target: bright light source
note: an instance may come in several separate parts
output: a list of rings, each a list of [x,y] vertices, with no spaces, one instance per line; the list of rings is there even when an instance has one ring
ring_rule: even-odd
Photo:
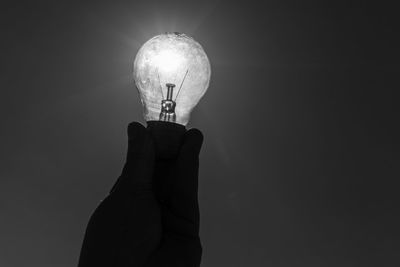
[[[172,50],[164,50],[154,57],[154,65],[158,66],[158,70],[162,73],[175,72],[177,71],[179,66],[183,64],[184,64],[184,59],[182,55]]]
[[[184,125],[188,123],[191,111],[205,93],[208,88],[211,74],[211,69],[209,60],[201,45],[192,38],[184,34],[176,33],[167,33],[153,37],[141,47],[136,56],[134,63],[134,77],[136,85],[139,91],[142,103],[144,107],[144,116],[146,121],[159,120],[174,122]]]

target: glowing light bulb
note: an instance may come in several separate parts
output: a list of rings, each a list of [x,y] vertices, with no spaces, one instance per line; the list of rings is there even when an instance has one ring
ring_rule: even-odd
[[[178,33],[166,33],[154,37],[146,42],[139,50],[134,61],[134,77],[136,86],[139,92],[144,109],[144,117],[146,121],[160,120],[178,123],[184,125],[188,123],[192,109],[195,107],[208,88],[211,74],[211,69],[209,60],[201,45],[192,38],[184,34]]]

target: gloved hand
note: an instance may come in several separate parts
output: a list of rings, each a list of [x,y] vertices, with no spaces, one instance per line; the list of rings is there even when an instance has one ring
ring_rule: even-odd
[[[167,140],[154,140],[154,130],[157,136],[158,127],[147,129],[135,121],[128,126],[128,150],[126,162],[121,175],[109,194],[100,204],[91,216],[86,231],[79,261],[79,267],[111,267],[133,266],[160,267],[164,266],[185,267],[199,266],[202,252],[199,236],[199,212],[197,191],[198,187],[198,178],[199,154],[203,138],[200,130],[192,129],[188,131],[184,130],[176,155],[166,157],[161,148],[166,145]]]

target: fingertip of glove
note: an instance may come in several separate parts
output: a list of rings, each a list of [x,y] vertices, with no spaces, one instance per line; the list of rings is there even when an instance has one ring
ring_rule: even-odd
[[[154,158],[154,145],[153,141],[146,128],[141,124],[137,122],[131,122],[128,126],[128,149],[127,162],[131,162],[134,158]]]
[[[191,140],[202,143],[204,138],[203,134],[199,129],[195,128],[190,128],[185,134],[185,138],[189,138]]]
[[[128,126],[128,131],[127,129],[128,135],[128,139],[131,140],[143,139],[147,133],[147,131],[145,127],[141,124],[139,122],[133,121],[135,122],[131,122]]]
[[[197,154],[199,154],[201,149],[202,144],[204,139],[204,137],[202,133],[199,129],[193,128],[192,128],[185,133],[185,136],[183,146],[186,149],[188,149],[193,152]]]

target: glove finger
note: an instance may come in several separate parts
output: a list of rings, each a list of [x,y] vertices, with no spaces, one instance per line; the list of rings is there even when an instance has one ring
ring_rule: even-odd
[[[199,218],[198,191],[198,181],[199,159],[199,155],[203,140],[203,135],[198,129],[192,129],[186,132],[182,146],[176,162],[174,176],[173,175],[172,193],[168,204],[163,213],[163,216],[165,227],[171,231],[180,234],[190,236],[197,236],[199,231]]]
[[[137,122],[131,122],[128,127],[128,148],[126,160],[121,176],[111,191],[111,193],[118,192],[128,192],[132,193],[137,192],[146,192],[151,191],[155,156],[153,140],[144,126]]]
[[[189,129],[185,134],[183,142],[176,163],[176,176],[174,180],[173,189],[173,194],[183,197],[188,197],[197,196],[198,190],[198,181],[199,159],[199,155],[201,148],[203,140],[203,135],[200,130],[196,129]]]

